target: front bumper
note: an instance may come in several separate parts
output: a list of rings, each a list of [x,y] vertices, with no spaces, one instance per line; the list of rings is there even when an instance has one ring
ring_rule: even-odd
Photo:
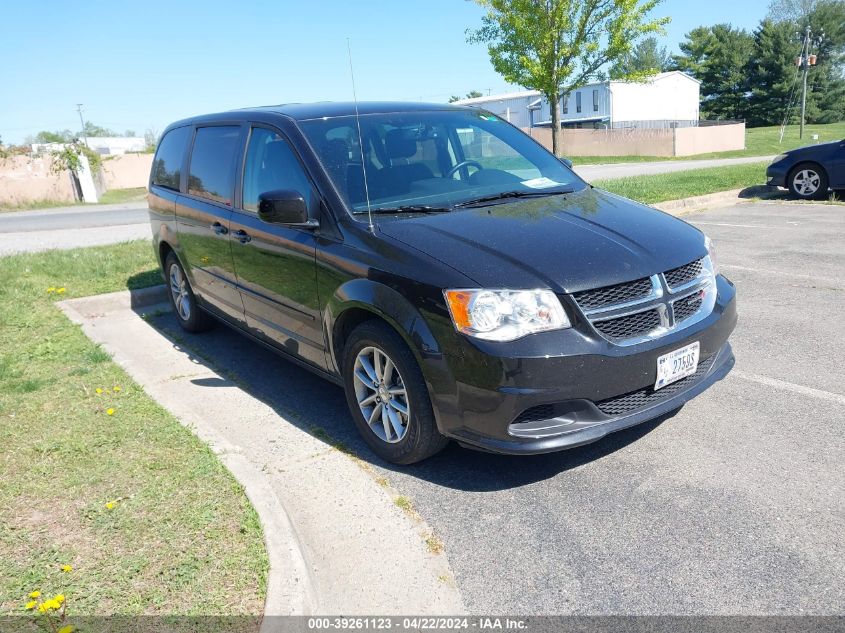
[[[787,177],[788,168],[780,163],[775,163],[768,166],[766,173],[766,177],[767,179],[766,184],[770,186],[787,187],[786,177]]]
[[[727,341],[736,324],[735,289],[729,281],[719,275],[717,279],[717,300],[713,312],[700,322],[638,345],[623,347],[612,345],[594,333],[583,323],[575,323],[573,328],[524,338],[506,345],[465,340],[459,356],[454,352],[444,360],[449,367],[450,380],[438,379],[440,388],[430,389],[434,411],[441,432],[465,445],[487,451],[511,454],[536,454],[571,448],[595,441],[610,433],[659,417],[678,408],[725,376],[734,364],[733,352]],[[653,393],[658,357],[695,341],[700,343],[700,371],[695,375]]]

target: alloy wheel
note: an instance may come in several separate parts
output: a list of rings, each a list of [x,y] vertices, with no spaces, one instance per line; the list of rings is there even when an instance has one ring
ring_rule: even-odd
[[[176,310],[180,318],[184,321],[189,321],[191,314],[191,302],[189,294],[187,281],[179,265],[174,262],[170,268],[170,272],[169,276],[170,282],[170,290]]]
[[[371,431],[384,442],[393,443],[401,441],[408,431],[410,411],[405,384],[395,364],[383,350],[373,346],[369,346],[362,349],[356,357],[354,367],[354,383],[356,399],[362,415]]]
[[[815,171],[811,169],[803,169],[796,173],[793,179],[794,190],[801,196],[813,196],[819,189],[821,181],[820,175]]]

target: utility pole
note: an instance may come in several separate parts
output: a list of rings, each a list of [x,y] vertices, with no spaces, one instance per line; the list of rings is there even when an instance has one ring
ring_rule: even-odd
[[[81,133],[85,142],[86,147],[88,144],[87,135],[85,130],[85,126],[82,113],[82,108],[83,104],[79,103],[77,106],[77,110],[79,115],[81,126]]]
[[[808,24],[806,31],[804,42],[802,46],[802,52],[800,60],[801,67],[803,71],[803,81],[800,125],[799,138],[803,139],[805,123],[806,100],[808,69],[811,62],[810,55],[810,42],[811,30]],[[811,60],[814,64],[815,59]]]

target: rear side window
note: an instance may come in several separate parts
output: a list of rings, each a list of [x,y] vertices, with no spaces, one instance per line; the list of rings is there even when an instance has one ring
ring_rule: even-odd
[[[235,161],[240,135],[240,126],[198,127],[191,156],[188,183],[188,193],[230,206],[232,205],[235,176]]]
[[[172,130],[165,134],[158,146],[152,168],[152,184],[178,191],[180,186],[181,170],[190,132],[190,127],[181,127]]]

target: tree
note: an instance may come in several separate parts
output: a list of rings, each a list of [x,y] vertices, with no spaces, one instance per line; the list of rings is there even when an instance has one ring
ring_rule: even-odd
[[[128,129],[124,132],[123,136],[128,138],[133,137],[137,136],[136,135],[135,131],[130,129]]]
[[[72,141],[74,137],[73,133],[69,130],[65,130],[61,131],[39,131],[34,138],[34,142],[43,144],[52,143],[68,143]]]
[[[801,41],[792,22],[775,22],[769,19],[764,19],[754,33],[754,53],[746,71],[750,81],[750,91],[747,118],[749,126],[779,125],[783,120],[791,99],[794,100],[798,87],[795,60],[800,55]],[[792,109],[791,120],[796,120],[797,109]]]
[[[648,15],[662,0],[474,0],[487,10],[480,29],[467,32],[470,43],[486,43],[493,68],[509,82],[539,91],[550,104],[553,133],[553,151],[558,155],[561,150],[560,107],[561,96],[574,90],[592,80],[605,78],[604,68],[629,54],[633,42],[648,34],[661,33],[669,18],[648,19]],[[623,77],[636,80],[644,77],[642,72]]]
[[[788,21],[795,22],[799,22],[806,19],[807,17],[816,7],[818,0],[772,0],[770,3],[767,18],[774,22]]]
[[[89,121],[85,121],[83,135],[87,137],[114,137],[119,135],[107,128],[96,125]]]
[[[466,93],[465,97],[460,97],[453,94],[449,99],[449,104],[463,99],[470,99],[479,97],[484,96],[482,92],[475,90],[471,90],[470,92]]]
[[[711,27],[698,27],[687,34],[685,41],[679,45],[683,55],[673,56],[673,67],[686,72],[701,81],[702,104],[701,109],[702,115],[716,119],[743,119],[747,117],[749,84],[748,68],[754,52],[754,37],[745,30],[735,29],[728,24],[718,24]]]
[[[671,58],[667,51],[666,47],[659,47],[657,37],[647,37],[636,44],[630,53],[616,62],[611,68],[610,74],[612,78],[624,77],[643,73],[654,74],[668,70],[671,64]]]

